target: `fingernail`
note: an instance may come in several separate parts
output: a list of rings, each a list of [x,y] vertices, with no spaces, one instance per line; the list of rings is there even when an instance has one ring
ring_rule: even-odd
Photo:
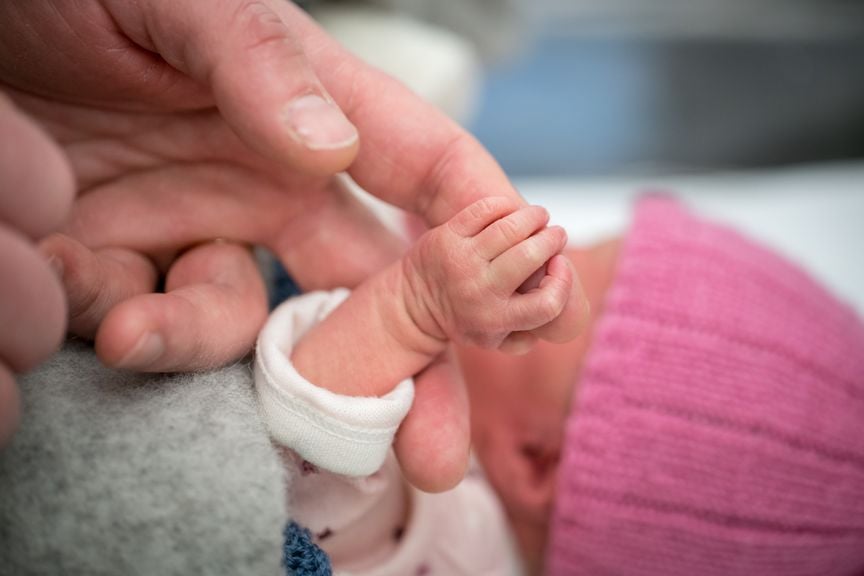
[[[130,368],[139,369],[150,368],[154,362],[160,358],[164,352],[164,343],[162,337],[157,333],[145,332],[138,340],[132,348],[116,365],[116,367],[123,368]]]
[[[283,113],[288,130],[293,138],[312,150],[323,150],[344,148],[353,144],[358,138],[357,130],[335,104],[315,94],[308,94],[295,99],[286,106]]]

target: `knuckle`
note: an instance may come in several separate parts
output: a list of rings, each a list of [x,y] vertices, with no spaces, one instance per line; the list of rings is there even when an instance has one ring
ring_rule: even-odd
[[[472,204],[469,208],[469,214],[471,218],[475,220],[485,218],[488,213],[495,211],[497,202],[495,197],[487,197],[479,200]]]
[[[495,223],[496,231],[503,239],[508,244],[513,244],[521,240],[522,236],[520,232],[520,226],[513,218],[503,218]]]
[[[518,255],[521,260],[533,263],[543,260],[542,253],[543,255],[542,242],[536,237],[522,243],[518,247]]]
[[[562,248],[566,243],[568,238],[566,232],[562,227],[559,226],[549,227],[550,234],[552,238],[553,245],[557,248]]]
[[[464,339],[474,342],[480,342],[495,338],[501,329],[501,323],[500,314],[495,313],[494,306],[482,305],[482,300],[477,298],[477,293],[466,293],[459,310],[458,330]]]
[[[92,271],[85,268],[80,260],[75,258],[63,258],[63,282],[66,294],[70,324],[72,331],[79,335],[90,336],[106,312],[105,307],[103,287],[97,282],[93,282]]]
[[[473,345],[486,349],[494,349],[498,347],[506,335],[506,332],[499,330],[494,330],[486,329],[484,330],[478,330],[470,331],[465,333],[465,341]]]
[[[510,198],[503,196],[492,196],[485,197],[475,202],[472,206],[472,212],[475,218],[488,218],[489,215],[512,209],[515,209],[515,202]]]
[[[545,224],[549,219],[549,214],[547,209],[541,206],[533,205],[526,208],[527,211],[529,211],[529,217],[531,221],[535,226],[539,226]]]
[[[566,240],[566,236],[561,228],[555,227],[551,227],[543,230],[534,236],[535,242],[525,243],[529,246],[527,256],[532,258],[532,261],[539,263],[548,259],[562,248]]]
[[[566,302],[566,296],[561,291],[548,289],[540,293],[543,295],[539,298],[538,305],[538,315],[544,319],[549,321],[559,316],[563,310]]]
[[[282,45],[288,43],[289,38],[287,28],[278,15],[262,0],[247,0],[240,3],[236,11],[234,19],[239,33],[244,40],[243,47],[249,51],[259,51],[275,44]]]

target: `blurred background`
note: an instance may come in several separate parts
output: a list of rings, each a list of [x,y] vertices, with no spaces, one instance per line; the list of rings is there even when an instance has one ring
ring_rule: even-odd
[[[424,22],[462,38],[480,62],[474,82],[482,77],[482,88],[476,92],[474,113],[460,118],[514,176],[666,172],[777,165],[864,156],[864,3],[860,0],[369,0],[365,2],[313,2],[311,7],[364,5]],[[386,33],[376,41],[387,43]]]
[[[674,193],[693,210],[745,232],[797,262],[864,317],[864,95],[864,0],[368,0],[362,4],[311,2],[311,13],[352,51],[395,76],[466,126],[493,153],[527,201],[547,206],[555,223],[564,225],[573,243],[587,243],[626,232],[634,198],[647,190]],[[516,559],[513,574],[521,574]]]
[[[541,0],[514,4],[512,9],[531,25],[520,47],[490,66],[478,114],[470,126],[513,176],[685,171],[764,166],[860,157],[864,152],[864,3],[856,0]]]
[[[585,242],[625,229],[632,197],[647,189],[671,190],[699,210],[745,230],[803,265],[864,314],[864,177],[864,0],[366,0],[362,2],[315,0],[306,3],[314,16],[352,51],[400,79],[462,123],[491,151],[527,200],[551,207],[554,220],[566,226],[574,242]]]

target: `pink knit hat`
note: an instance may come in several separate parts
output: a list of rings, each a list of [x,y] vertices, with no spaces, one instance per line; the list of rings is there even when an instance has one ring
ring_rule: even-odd
[[[639,204],[587,361],[567,426],[547,558],[547,573],[553,575],[771,576],[864,574],[864,329],[852,309],[838,302],[801,270],[728,229],[697,219],[671,200],[650,197]]]

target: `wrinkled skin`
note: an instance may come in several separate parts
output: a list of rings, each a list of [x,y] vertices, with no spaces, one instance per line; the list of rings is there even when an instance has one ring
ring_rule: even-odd
[[[620,240],[613,240],[584,249],[571,247],[565,254],[584,282],[584,289],[592,309],[592,323],[578,338],[566,343],[541,342],[524,356],[508,356],[496,351],[462,347],[457,351],[470,396],[472,434],[475,450],[489,480],[502,502],[522,553],[526,574],[541,574],[551,515],[556,495],[558,466],[565,427],[578,396],[580,372],[591,343],[592,331],[602,313],[604,299],[612,283],[620,249]]]
[[[330,175],[346,168],[361,186],[383,199],[420,215],[428,224],[437,225],[477,198],[499,195],[519,198],[496,164],[474,139],[391,79],[350,56],[292,4],[278,0],[169,1],[57,0],[50,2],[7,1],[0,8],[0,89],[55,139],[72,172],[78,198],[59,234],[41,240],[41,251],[54,261],[66,293],[70,331],[95,339],[97,352],[108,365],[151,371],[207,369],[246,355],[266,314],[265,289],[246,245],[270,247],[305,289],[355,284],[399,255],[400,247]],[[422,488],[447,488],[460,478],[467,456],[467,411],[461,382],[443,360],[419,376],[416,406],[401,429],[396,448],[407,476]],[[567,340],[585,320],[583,301],[575,287],[569,303],[557,320],[526,335],[526,339]],[[434,471],[423,454],[432,450],[444,455]],[[423,430],[432,423],[443,431],[433,439],[424,439]],[[45,226],[29,238],[38,240],[54,226]],[[155,292],[160,276],[164,276],[164,293]],[[320,95],[310,114],[309,95]]]

